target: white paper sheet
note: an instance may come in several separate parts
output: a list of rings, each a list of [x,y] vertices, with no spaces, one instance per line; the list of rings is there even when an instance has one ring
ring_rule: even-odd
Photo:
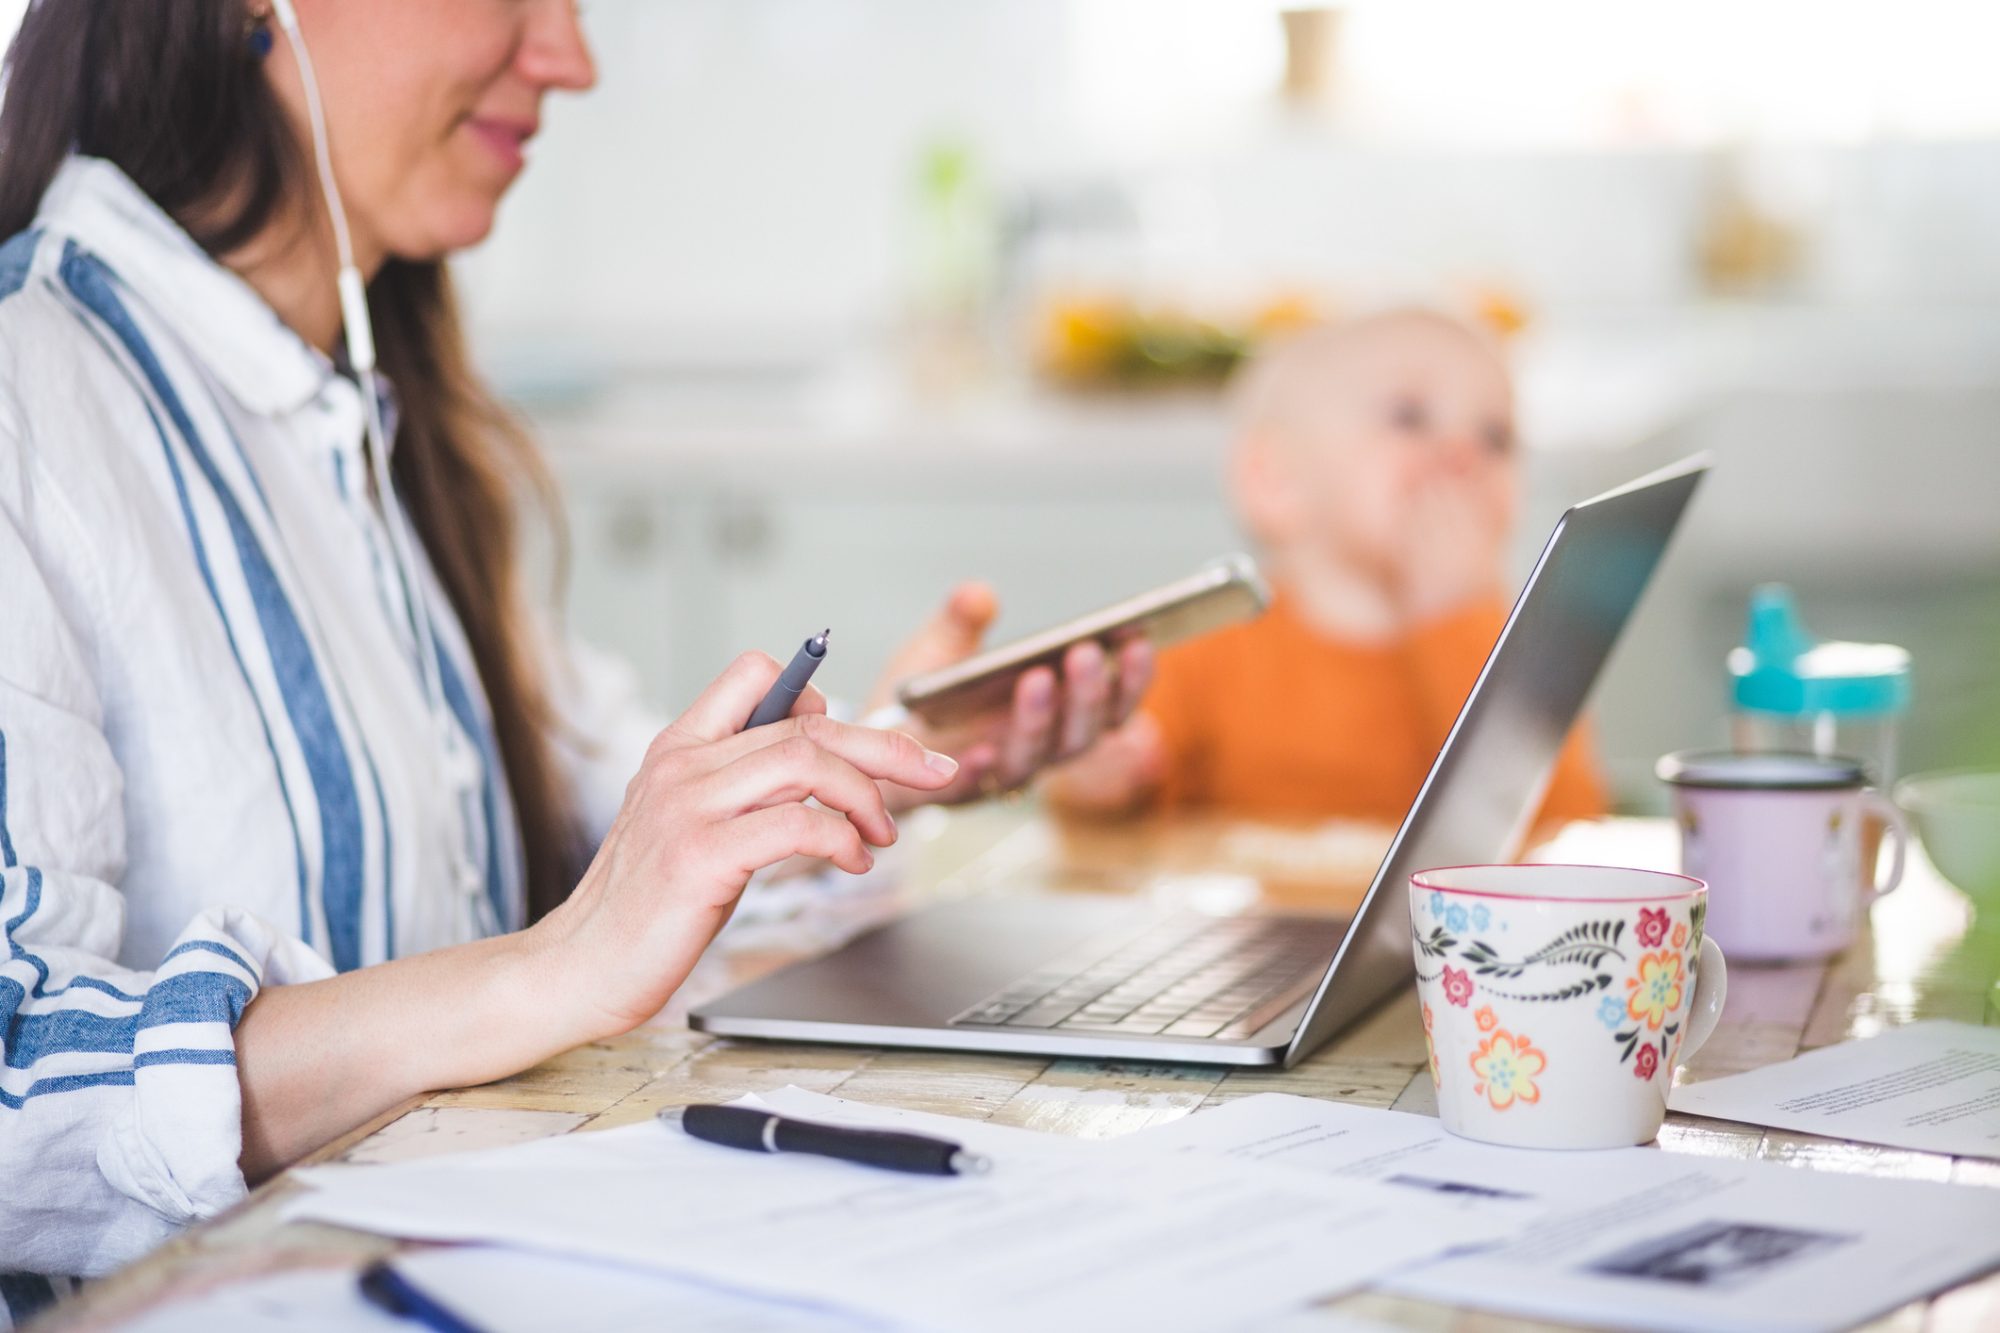
[[[1459,1197],[1496,1216],[1518,1210],[1522,1222],[1506,1243],[1441,1260],[1385,1279],[1384,1288],[1445,1303],[1594,1325],[1667,1330],[1838,1330],[2000,1265],[2000,1190],[1811,1171],[1767,1162],[1716,1159],[1644,1149],[1562,1152],[1493,1147],[1452,1138],[1431,1118],[1267,1093],[1123,1139],[1256,1160],[1345,1179],[1375,1181],[1417,1195]]]
[[[1756,1070],[1677,1087],[1669,1103],[1675,1111],[1900,1148],[2000,1160],[2000,1029],[1929,1020],[1894,1029],[1872,1038],[1842,1043]]]
[[[471,1246],[417,1251],[395,1260],[398,1270],[423,1291],[485,1333],[650,1333],[671,1328],[676,1333],[871,1333],[884,1327],[819,1308],[759,1299],[654,1272],[498,1247]],[[409,1333],[417,1326],[374,1307],[358,1294],[356,1271],[315,1269],[287,1272],[237,1282],[175,1302],[118,1328],[120,1333],[320,1333]]]
[[[1496,1237],[1504,1224],[1443,1199],[1364,1181],[1340,1181],[1201,1155],[1147,1151],[951,1119],[956,1138],[996,1159],[992,1174],[973,1178],[918,1178],[799,1155],[770,1156],[717,1147],[654,1123],[391,1166],[318,1168],[299,1175],[316,1189],[287,1206],[287,1214],[403,1237],[502,1243],[653,1267],[751,1291],[838,1306],[858,1314],[934,1329],[986,1330],[1097,1325],[1212,1330],[1295,1310],[1456,1246]],[[788,1091],[770,1099],[781,1106],[878,1124],[910,1124],[908,1116]]]

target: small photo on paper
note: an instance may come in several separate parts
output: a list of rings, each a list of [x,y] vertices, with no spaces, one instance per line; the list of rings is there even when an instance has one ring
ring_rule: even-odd
[[[1386,1183],[1427,1190],[1449,1196],[1501,1201],[1531,1201],[1535,1196],[1525,1193],[1472,1183],[1408,1174],[1399,1174],[1383,1178]]]
[[[1741,1287],[1792,1261],[1859,1239],[1853,1235],[1819,1232],[1744,1222],[1711,1221],[1637,1243],[1585,1265],[1588,1271],[1714,1289]]]

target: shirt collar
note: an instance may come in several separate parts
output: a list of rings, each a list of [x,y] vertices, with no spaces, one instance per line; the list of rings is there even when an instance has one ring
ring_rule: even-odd
[[[116,166],[102,159],[78,155],[66,160],[43,197],[35,224],[47,233],[65,236],[97,256],[198,354],[208,370],[246,409],[266,415],[287,415],[312,401],[336,371],[327,357],[303,341],[242,278],[209,256]]]

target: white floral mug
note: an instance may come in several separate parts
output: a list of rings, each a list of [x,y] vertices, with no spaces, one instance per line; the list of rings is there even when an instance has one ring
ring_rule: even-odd
[[[1442,1125],[1453,1134],[1489,1142],[1535,1148],[1608,1148],[1649,1142],[1661,1127],[1675,1067],[1707,1039],[1722,1011],[1727,979],[1723,955],[1703,933],[1707,887],[1686,876],[1625,868],[1557,865],[1496,865],[1424,870],[1411,877],[1411,924],[1421,1010]]]

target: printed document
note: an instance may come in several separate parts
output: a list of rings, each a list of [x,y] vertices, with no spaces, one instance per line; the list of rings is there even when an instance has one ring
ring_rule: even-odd
[[[1381,1288],[1440,1302],[1598,1326],[1667,1330],[1833,1330],[1847,1327],[2000,1266],[2000,1190],[1814,1171],[1767,1162],[1707,1158],[1643,1148],[1566,1152],[1489,1146],[1451,1137],[1433,1118],[1265,1093],[1119,1140],[1250,1160],[1398,1189],[1410,1196],[1460,1199],[1493,1216],[1515,1216],[1507,1241],[1387,1277]]]
[[[2000,1160],[2000,1029],[1928,1020],[1894,1029],[1875,1037],[1842,1043],[1753,1071],[1682,1086],[1674,1091],[1669,1104],[1675,1111],[1906,1149]]]
[[[658,1122],[569,1135],[514,1147],[383,1166],[320,1167],[298,1173],[314,1189],[288,1205],[286,1214],[413,1239],[483,1241],[653,1268],[775,1298],[821,1303],[861,1316],[945,1331],[1090,1326],[1215,1330],[1289,1312],[1460,1246],[1494,1239],[1514,1224],[1450,1197],[1213,1156],[1141,1149],[938,1117],[922,1118],[787,1091],[771,1102],[869,1124],[946,1129],[961,1144],[995,1159],[992,1173],[975,1177],[909,1176],[805,1155],[752,1153],[705,1143]]]

